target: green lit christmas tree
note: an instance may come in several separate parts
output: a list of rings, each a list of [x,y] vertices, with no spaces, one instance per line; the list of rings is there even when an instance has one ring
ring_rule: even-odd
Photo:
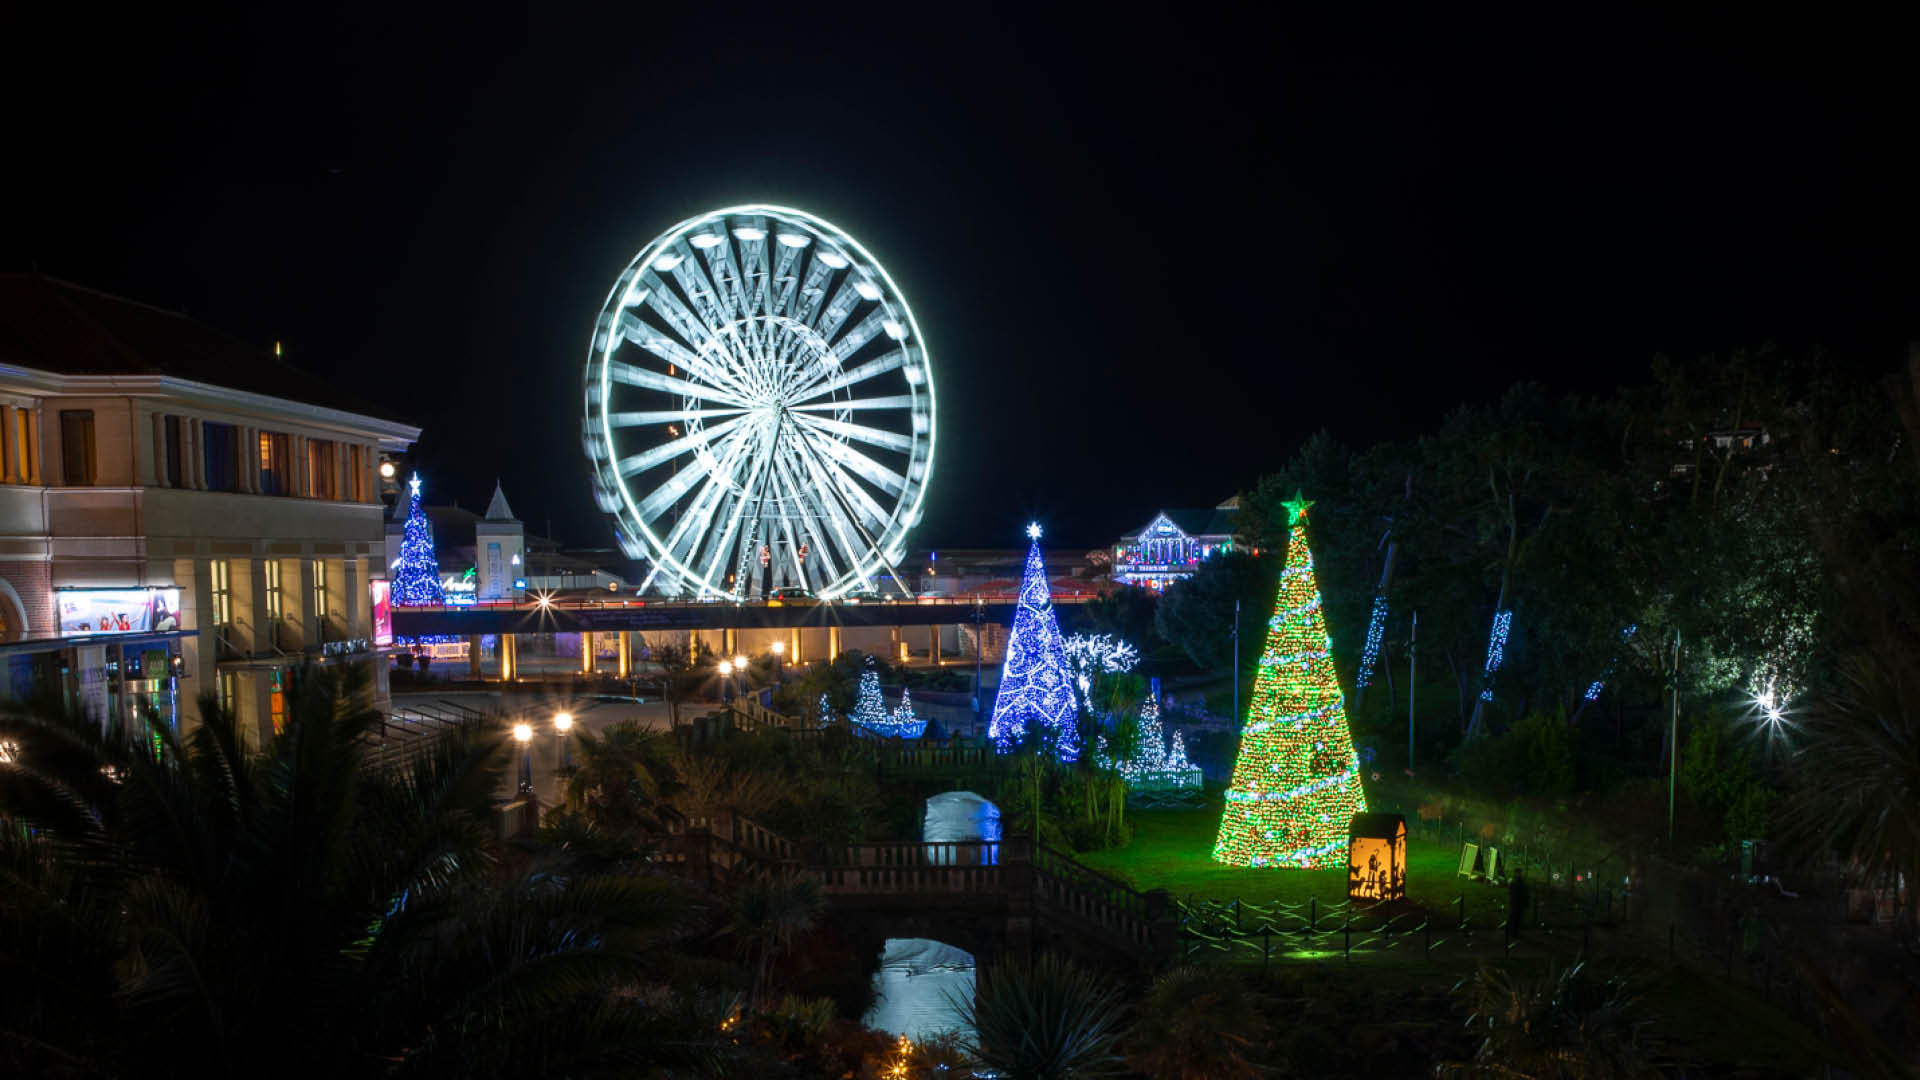
[[[1298,496],[1287,503],[1291,530],[1274,613],[1270,621],[1214,851],[1215,860],[1234,866],[1312,868],[1344,864],[1350,816],[1366,809],[1356,756],[1335,668],[1306,530],[1309,502]]]

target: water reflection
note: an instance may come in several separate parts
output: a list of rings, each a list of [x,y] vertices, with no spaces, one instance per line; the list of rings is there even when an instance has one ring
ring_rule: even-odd
[[[932,1035],[959,1030],[967,1035],[956,1003],[972,1000],[975,986],[974,958],[970,953],[928,938],[888,938],[874,982],[875,1002],[863,1021],[867,1026],[918,1041]]]

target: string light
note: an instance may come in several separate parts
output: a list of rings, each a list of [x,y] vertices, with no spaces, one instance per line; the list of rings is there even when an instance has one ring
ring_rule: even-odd
[[[1480,696],[1483,701],[1491,702],[1493,698],[1493,679],[1504,660],[1504,652],[1508,637],[1512,618],[1511,609],[1495,613],[1490,633],[1487,656],[1483,680],[1484,684]]]
[[[1039,526],[1029,525],[1030,547],[989,731],[999,753],[1011,753],[1025,737],[1029,726],[1057,744],[1060,760],[1074,762],[1079,753],[1073,680],[1052,603],[1038,540]]]
[[[1134,752],[1129,759],[1115,762],[1109,755],[1106,736],[1096,738],[1094,761],[1101,768],[1117,771],[1130,789],[1135,791],[1198,788],[1202,782],[1201,769],[1188,763],[1182,734],[1177,730],[1164,740],[1158,700],[1158,682],[1156,678],[1151,695],[1142,703],[1139,717],[1131,721],[1135,726]]]
[[[1111,635],[1076,634],[1064,640],[1064,650],[1080,694],[1081,705],[1090,713],[1096,712],[1089,694],[1093,677],[1097,672],[1118,673],[1130,671],[1138,661],[1138,652],[1131,644]]]
[[[431,526],[421,506],[421,481],[417,471],[409,480],[409,509],[401,545],[390,570],[391,583],[391,602],[398,606],[436,606],[444,604],[445,600]]]
[[[1249,705],[1248,715],[1213,854],[1214,860],[1234,866],[1315,868],[1343,862],[1351,816],[1367,807],[1330,645],[1306,531],[1309,502],[1298,496],[1287,503],[1291,527],[1284,569]]]
[[[1598,699],[1602,692],[1606,681],[1610,679],[1620,658],[1616,657],[1611,660],[1600,679],[1595,680],[1589,687],[1584,695],[1584,699],[1590,702]],[[1631,640],[1637,631],[1637,624],[1631,624],[1621,632],[1621,640],[1623,644]]]
[[[1371,612],[1360,665],[1356,673],[1357,688],[1365,688],[1370,685],[1383,638],[1388,611],[1387,597],[1383,594],[1375,597]]]

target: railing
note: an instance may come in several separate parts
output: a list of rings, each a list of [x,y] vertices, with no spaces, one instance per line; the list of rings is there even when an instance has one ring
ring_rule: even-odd
[[[882,743],[878,751],[879,765],[883,772],[914,774],[940,774],[993,769],[1000,765],[1000,757],[990,745],[919,745],[907,743],[888,744]]]
[[[829,850],[806,867],[820,878],[827,892],[834,894],[915,894],[1000,893],[1004,885],[1003,869],[999,864],[1002,844],[989,841],[859,844]]]
[[[1067,911],[1081,921],[1099,927],[1137,949],[1151,949],[1151,913],[1145,896],[1124,883],[1085,866],[1063,853],[1041,845],[1034,850],[1033,859],[1036,899]]]

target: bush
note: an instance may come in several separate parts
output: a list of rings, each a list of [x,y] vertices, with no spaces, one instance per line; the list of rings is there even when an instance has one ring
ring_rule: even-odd
[[[1484,797],[1503,800],[1519,794],[1545,799],[1561,799],[1573,793],[1575,774],[1572,737],[1564,716],[1532,712],[1502,734],[1472,740],[1457,748],[1453,756],[1456,771],[1472,791]]]

